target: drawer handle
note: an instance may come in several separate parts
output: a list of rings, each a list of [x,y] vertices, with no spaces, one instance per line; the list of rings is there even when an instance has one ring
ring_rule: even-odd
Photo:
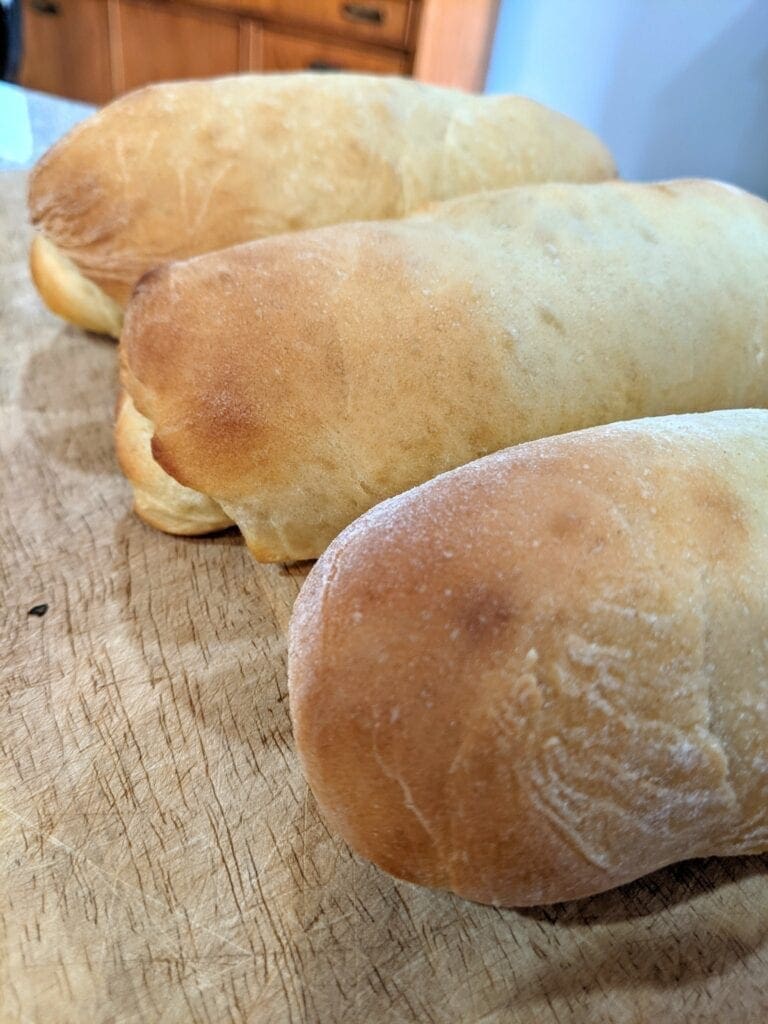
[[[343,70],[341,66],[336,64],[321,60],[314,60],[308,64],[308,69],[316,71],[327,72],[335,72]]]
[[[60,14],[60,9],[59,5],[51,0],[32,0],[31,7],[35,12],[46,15],[55,16]]]
[[[356,3],[345,3],[341,5],[341,11],[342,17],[349,21],[365,23],[371,25],[382,25],[385,19],[385,12],[374,6],[366,4]]]

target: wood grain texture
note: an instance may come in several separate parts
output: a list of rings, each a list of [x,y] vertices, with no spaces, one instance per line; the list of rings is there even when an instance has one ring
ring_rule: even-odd
[[[169,538],[141,525],[128,511],[129,491],[114,462],[111,433],[115,378],[115,346],[62,326],[40,306],[26,277],[22,175],[5,176],[0,194],[0,489],[1,662],[0,819],[3,883],[0,892],[0,1021],[4,1024],[204,1024],[293,1022],[481,1024],[642,1024],[653,1021],[763,1024],[768,1014],[768,857],[687,863],[599,897],[544,910],[498,911],[396,882],[356,858],[324,829],[298,770],[286,708],[285,628],[305,570],[256,566],[235,534],[194,541]],[[45,602],[45,616],[27,614]]]

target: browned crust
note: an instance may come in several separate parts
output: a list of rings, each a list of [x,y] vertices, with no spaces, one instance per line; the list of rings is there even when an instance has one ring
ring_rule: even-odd
[[[709,182],[681,181],[663,187],[614,183],[589,186],[549,185],[480,194],[436,205],[423,215],[405,220],[342,225],[268,239],[164,267],[142,279],[128,313],[122,341],[125,387],[154,429],[153,452],[163,468],[182,484],[212,497],[238,525],[258,558],[292,560],[315,557],[346,524],[377,502],[461,463],[521,441],[622,418],[768,403],[768,322],[761,296],[768,267],[765,203]]]
[[[764,457],[768,436],[768,411],[738,411],[623,423],[523,445],[455,471],[376,508],[342,533],[317,564],[299,596],[289,630],[289,690],[295,737],[307,779],[327,821],[360,853],[396,876],[473,899],[512,906],[554,902],[588,896],[683,858],[756,852],[768,848],[768,773],[763,755],[768,737],[768,472]]]
[[[188,536],[206,534],[233,526],[232,521],[213,500],[180,484],[165,472],[152,457],[151,448],[152,425],[137,412],[129,396],[122,392],[118,402],[115,432],[117,457],[122,470],[132,485],[134,493],[134,510],[140,518],[151,526],[168,533]]]
[[[394,77],[290,75],[239,75],[215,80],[159,83],[119,98],[74,128],[39,161],[29,180],[29,208],[32,225],[106,295],[123,307],[142,274],[156,265],[278,233],[358,219],[399,217],[427,202],[481,189],[542,180],[601,180],[616,173],[612,158],[601,142],[579,124],[521,97],[474,97]],[[61,315],[99,331],[113,328],[83,301],[81,282],[58,271],[53,283],[38,275],[47,302]],[[307,143],[313,133],[322,144]]]

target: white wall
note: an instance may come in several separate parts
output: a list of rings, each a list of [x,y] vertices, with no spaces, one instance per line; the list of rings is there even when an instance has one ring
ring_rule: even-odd
[[[611,147],[624,177],[643,179],[696,175],[721,178],[768,197],[768,0],[502,0],[486,88],[490,92],[517,92],[529,95],[574,117],[596,131]]]

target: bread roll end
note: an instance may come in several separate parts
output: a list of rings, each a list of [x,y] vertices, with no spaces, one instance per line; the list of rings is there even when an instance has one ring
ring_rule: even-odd
[[[397,877],[485,903],[521,907],[588,897],[685,858],[756,853],[768,847],[768,773],[764,756],[768,726],[768,608],[764,454],[768,425],[766,410],[734,410],[615,423],[520,445],[455,470],[375,507],[338,536],[311,571],[294,607],[289,634],[289,699],[296,747],[307,780],[327,824],[357,852]]]
[[[133,487],[135,512],[144,521],[158,530],[177,535],[200,535],[224,529],[234,524],[215,501],[200,493],[179,483],[166,473],[154,459],[151,451],[152,423],[137,411],[131,398],[124,392],[119,398],[115,434],[117,454],[121,468]]]
[[[70,258],[63,254],[54,243],[39,234],[34,237],[30,250],[30,270],[33,281],[45,304],[50,311],[73,324],[86,330],[118,338],[122,327],[123,311],[119,304],[107,295],[95,284],[83,276]]]

